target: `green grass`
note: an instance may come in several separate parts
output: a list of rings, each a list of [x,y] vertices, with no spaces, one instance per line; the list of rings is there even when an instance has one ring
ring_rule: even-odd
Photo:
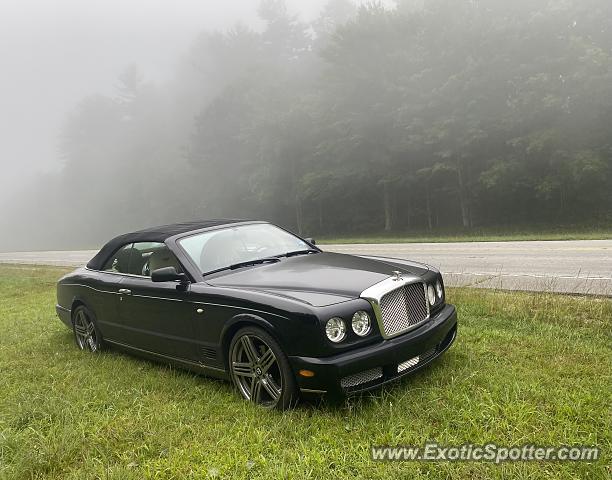
[[[0,265],[0,478],[132,479],[151,478],[456,478],[477,479],[500,478],[609,478],[611,417],[610,413],[611,333],[612,304],[609,299],[452,289],[447,294],[459,309],[460,329],[458,340],[446,355],[427,368],[385,390],[337,404],[306,404],[285,413],[264,411],[239,399],[228,384],[114,352],[92,355],[76,350],[71,334],[54,315],[54,283],[62,269]],[[561,445],[566,444],[599,445],[604,457],[595,463],[463,463],[373,462],[369,456],[369,445],[420,445],[432,439],[444,444],[480,443]]]
[[[323,244],[379,243],[420,243],[457,242],[502,241],[587,240],[612,239],[612,226],[596,228],[561,228],[553,230],[549,228],[539,229],[528,228],[518,229],[474,229],[470,231],[444,231],[436,232],[416,231],[399,233],[385,233],[362,235],[324,236],[317,239],[318,243]]]

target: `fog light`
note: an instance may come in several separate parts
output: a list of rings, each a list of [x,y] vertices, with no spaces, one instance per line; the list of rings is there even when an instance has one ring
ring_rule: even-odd
[[[434,305],[436,300],[436,295],[434,287],[432,285],[428,285],[427,290],[428,300],[430,304],[430,305]]]

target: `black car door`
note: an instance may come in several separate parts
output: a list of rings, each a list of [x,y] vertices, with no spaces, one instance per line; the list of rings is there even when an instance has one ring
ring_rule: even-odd
[[[198,307],[189,301],[189,291],[178,286],[177,282],[152,282],[149,272],[162,266],[175,266],[181,268],[176,259],[164,244],[149,243],[135,243],[130,264],[130,275],[125,276],[121,284],[119,300],[119,314],[124,333],[123,337],[128,345],[148,351],[169,356],[197,361],[199,353],[196,344],[196,332],[195,325]]]
[[[98,326],[104,338],[115,341],[121,341],[124,332],[119,317],[119,308],[121,283],[124,279],[129,267],[129,259],[132,248],[132,243],[128,243],[117,250],[106,262],[102,270],[92,277],[87,286],[88,304],[95,314]]]

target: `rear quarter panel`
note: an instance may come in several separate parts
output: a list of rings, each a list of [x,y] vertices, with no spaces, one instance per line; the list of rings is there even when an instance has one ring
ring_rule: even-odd
[[[112,338],[116,335],[118,314],[117,310],[118,298],[118,286],[121,282],[122,276],[80,268],[59,279],[57,286],[57,303],[60,308],[72,311],[80,304],[85,305],[94,315],[103,337]]]

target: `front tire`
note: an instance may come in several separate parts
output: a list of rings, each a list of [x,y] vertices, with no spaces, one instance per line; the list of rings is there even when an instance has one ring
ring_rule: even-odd
[[[269,409],[275,408],[282,410],[289,408],[297,403],[298,397],[295,379],[286,355],[274,338],[261,328],[249,326],[241,329],[235,334],[230,344],[228,360],[230,375],[234,384],[243,398]]]
[[[82,350],[87,350],[94,353],[99,351],[103,348],[102,338],[100,333],[96,326],[94,315],[88,308],[83,305],[80,305],[74,310],[72,318],[73,329],[76,345]]]

